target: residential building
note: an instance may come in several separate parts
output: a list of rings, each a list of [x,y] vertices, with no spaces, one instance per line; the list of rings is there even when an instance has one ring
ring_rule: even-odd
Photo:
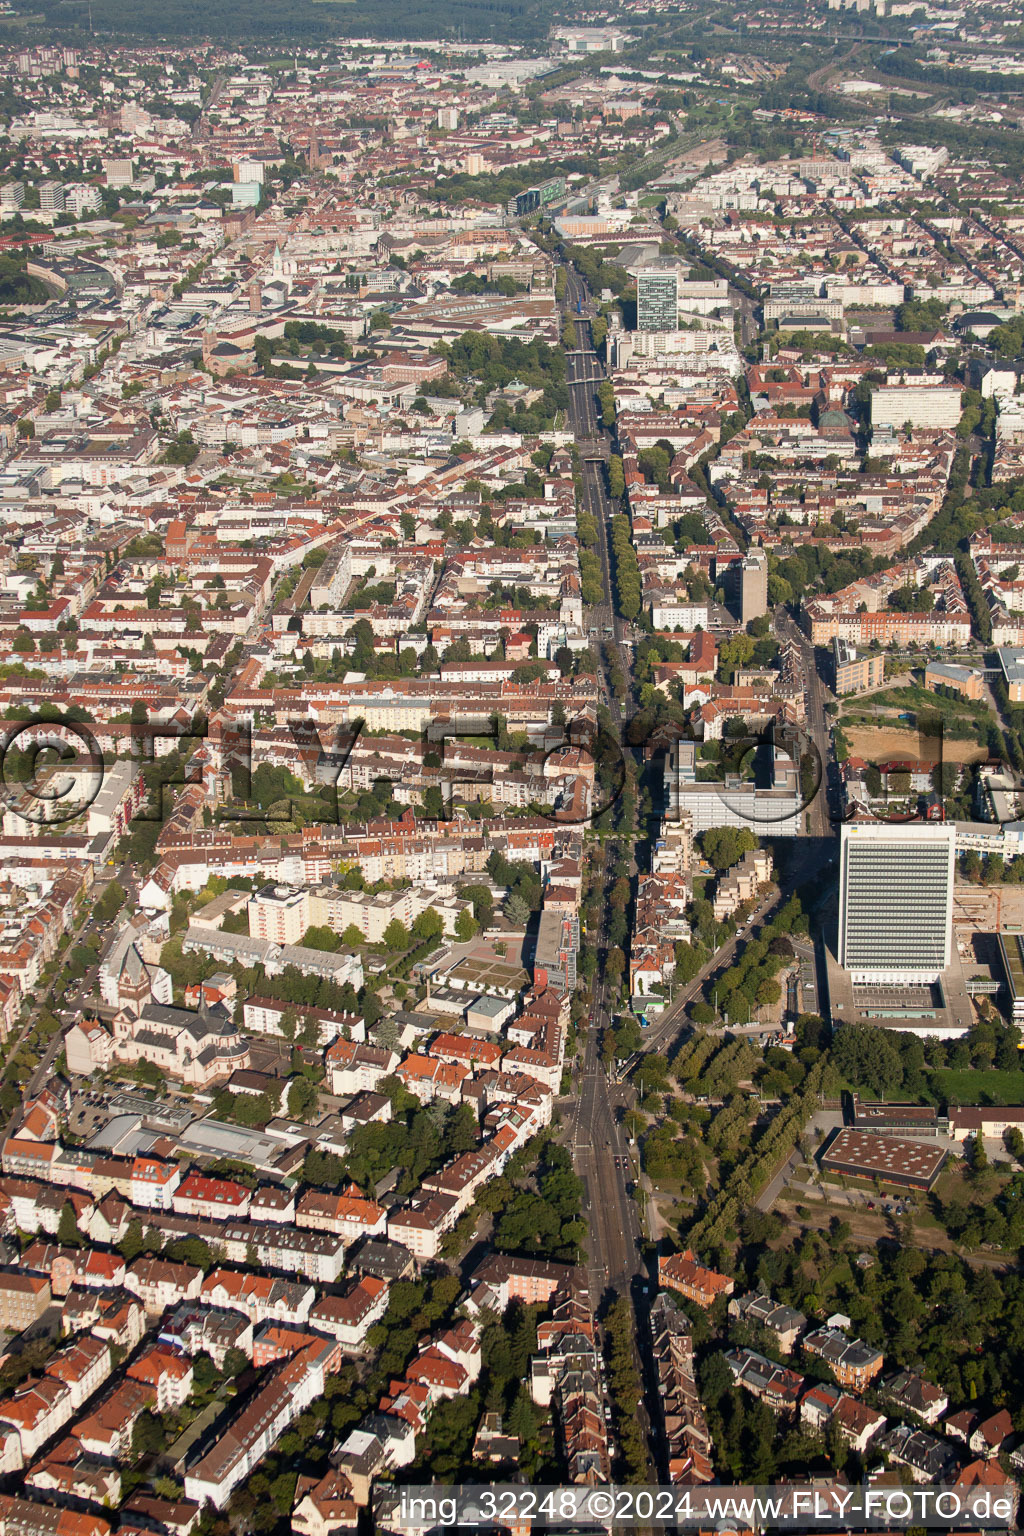
[[[705,1308],[710,1308],[721,1296],[731,1296],[734,1289],[734,1282],[731,1278],[699,1265],[690,1249],[680,1253],[659,1257],[659,1282],[662,1286],[677,1290],[688,1299]]]

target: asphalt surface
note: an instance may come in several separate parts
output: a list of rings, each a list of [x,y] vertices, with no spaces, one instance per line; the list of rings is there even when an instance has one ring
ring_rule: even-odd
[[[640,1212],[630,1189],[634,1174],[623,1120],[632,1090],[610,1081],[599,1055],[599,1035],[613,1023],[612,991],[602,973],[595,980],[589,1026],[582,1036],[582,1064],[575,1083],[575,1099],[566,1126],[566,1140],[585,1188],[584,1214],[588,1224],[588,1275],[592,1304],[600,1316],[606,1303],[620,1296],[629,1296],[637,1313],[633,1344],[640,1380],[650,1380],[645,1313],[649,1282],[643,1257]],[[620,731],[633,708],[624,710],[612,692],[604,645],[614,646],[628,687],[627,704],[632,691],[632,655],[629,627],[615,612],[609,539],[614,506],[608,490],[606,461],[611,449],[611,436],[601,428],[597,391],[606,374],[593,346],[587,311],[591,307],[589,291],[579,275],[566,266],[566,317],[575,317],[579,349],[568,354],[569,420],[581,457],[583,508],[592,514],[598,531],[597,553],[602,570],[603,602],[587,611],[586,626],[597,631],[591,638],[602,696],[616,730]],[[593,937],[602,956],[607,949],[608,906],[604,906],[600,932]],[[644,1434],[651,1436],[651,1416],[642,1400],[636,1410]],[[634,849],[630,844],[630,876],[635,877]]]
[[[837,769],[825,712],[826,691],[816,666],[815,650],[808,637],[785,610],[780,608],[775,623],[778,638],[792,642],[800,651],[807,692],[807,708],[806,725],[820,764],[821,780],[819,790],[806,808],[810,821],[806,829],[815,837],[836,836],[837,828],[830,816],[830,797],[836,805],[838,789]]]

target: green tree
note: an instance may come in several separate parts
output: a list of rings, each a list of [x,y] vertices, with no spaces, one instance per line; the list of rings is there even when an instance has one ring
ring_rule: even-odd
[[[131,1440],[133,1459],[138,1462],[160,1454],[165,1449],[167,1441],[166,1433],[160,1419],[148,1409],[144,1409],[134,1423]]]
[[[330,953],[336,953],[341,946],[342,941],[334,931],[325,925],[311,925],[304,933],[302,943],[304,947]],[[360,943],[363,940],[360,934]]]
[[[124,906],[126,895],[122,886],[117,881],[111,881],[102,895],[96,903],[94,913],[96,920],[101,923],[107,923],[113,920]]]
[[[718,827],[710,829],[703,834],[702,843],[705,856],[715,869],[720,872],[730,869],[742,858],[743,854],[757,848],[757,837],[749,828]]]
[[[617,499],[623,495],[625,490],[624,469],[622,458],[614,453],[609,460],[609,491],[612,498]]]
[[[467,942],[473,938],[477,931],[477,923],[470,909],[466,908],[460,911],[456,920],[455,929],[456,935],[461,942]]]
[[[65,1201],[60,1214],[57,1233],[58,1242],[61,1246],[79,1249],[84,1245],[85,1240],[78,1227],[73,1206],[70,1201]]]
[[[442,919],[433,907],[426,907],[411,924],[411,935],[417,942],[422,944],[438,942],[442,938],[444,931]]]
[[[384,931],[383,940],[386,949],[396,953],[408,949],[410,944],[410,932],[398,918],[391,920]]]
[[[487,928],[493,916],[494,900],[493,895],[489,887],[481,884],[462,886],[460,893],[463,898],[472,901],[475,916],[481,928]]]
[[[130,1264],[145,1251],[145,1240],[144,1231],[141,1220],[134,1218],[129,1224],[121,1240],[118,1244],[118,1250],[126,1263]]]
[[[316,1085],[303,1075],[293,1079],[290,1085],[288,1095],[288,1113],[295,1119],[306,1122],[315,1119],[318,1108],[318,1091]]]

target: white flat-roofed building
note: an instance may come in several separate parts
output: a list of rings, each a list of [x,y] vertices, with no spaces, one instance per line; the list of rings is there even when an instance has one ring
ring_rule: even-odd
[[[309,925],[309,899],[307,891],[281,885],[265,887],[255,893],[248,903],[249,932],[251,936],[281,945],[298,944]]]
[[[880,385],[871,395],[871,420],[873,428],[889,426],[898,430],[908,421],[913,428],[947,429],[957,427],[961,416],[961,392],[959,386],[950,387],[941,383],[911,382]]]
[[[900,824],[890,822],[844,824],[841,835],[839,964],[851,974],[854,983],[919,985],[934,982],[950,964],[956,829],[948,824],[919,822]]]
[[[688,816],[694,836],[715,827],[747,828],[760,836],[798,836],[802,829],[802,812],[804,805],[797,766],[788,758],[772,750],[770,782],[763,786],[729,773],[723,781],[698,781],[696,775],[696,744],[681,740],[667,756],[665,768],[666,822],[670,824]]]

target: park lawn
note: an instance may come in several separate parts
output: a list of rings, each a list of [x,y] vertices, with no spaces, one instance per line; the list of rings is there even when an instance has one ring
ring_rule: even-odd
[[[852,1280],[852,1274],[848,1260],[844,1257],[820,1277],[817,1289],[818,1295],[825,1301],[837,1294],[841,1283],[846,1283]]]
[[[993,1105],[1024,1105],[1024,1071],[990,1069],[986,1070],[971,1070],[935,1069],[929,1075],[929,1080],[939,1098],[947,1103]]]

